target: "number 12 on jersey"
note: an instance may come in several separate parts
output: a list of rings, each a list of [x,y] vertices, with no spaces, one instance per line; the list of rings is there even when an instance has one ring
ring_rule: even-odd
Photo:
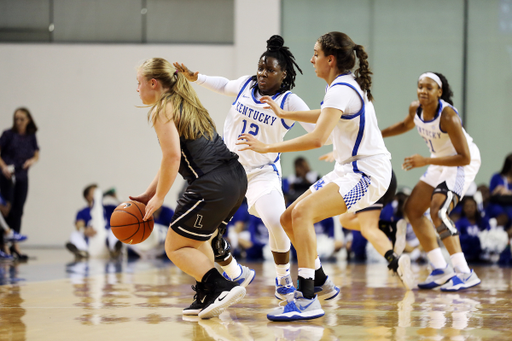
[[[259,127],[257,124],[253,123],[252,122],[249,126],[250,131],[249,129],[248,133],[254,136],[256,136],[257,135],[259,131]],[[246,132],[247,126],[247,120],[244,119],[243,122],[243,128],[241,134],[243,134]]]

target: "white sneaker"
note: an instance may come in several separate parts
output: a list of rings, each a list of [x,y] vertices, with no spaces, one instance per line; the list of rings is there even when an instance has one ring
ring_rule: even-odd
[[[457,272],[455,277],[454,275],[446,284],[441,286],[440,290],[449,292],[463,290],[477,285],[481,283],[481,281],[471,268],[470,273]]]
[[[401,255],[403,252],[405,248],[406,244],[406,239],[407,223],[405,219],[401,219],[397,222],[396,226],[396,230],[397,229],[395,238],[394,251],[397,255]]]
[[[319,296],[318,297],[323,299],[325,300],[329,300],[334,298],[339,294],[340,290],[339,286],[338,288],[327,276],[326,280],[323,285],[314,287],[314,293]]]
[[[414,275],[411,269],[411,262],[409,256],[405,254],[404,254],[400,256],[398,260],[398,264],[397,273],[402,282],[407,290],[411,290],[415,287],[414,282]]]
[[[231,279],[225,272],[222,274],[225,279],[238,283],[239,285],[243,287],[247,287],[254,279],[255,275],[255,271],[254,270],[242,265],[238,264],[241,270],[241,274],[236,278],[235,279]]]
[[[419,289],[432,289],[441,286],[447,282],[456,275],[454,271],[448,263],[444,269],[434,269],[424,282],[418,284]]]

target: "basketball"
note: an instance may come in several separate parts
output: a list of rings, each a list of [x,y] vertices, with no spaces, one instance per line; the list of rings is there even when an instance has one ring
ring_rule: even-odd
[[[126,201],[117,206],[110,219],[110,224],[113,234],[122,242],[128,244],[137,244],[142,242],[147,239],[152,232],[154,224],[153,216],[148,221],[143,221],[146,206],[142,203],[134,201]]]

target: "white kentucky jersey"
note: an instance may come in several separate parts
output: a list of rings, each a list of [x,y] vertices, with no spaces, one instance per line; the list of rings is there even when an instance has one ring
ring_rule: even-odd
[[[338,76],[326,89],[326,94],[320,108],[334,108],[342,111],[343,113],[332,133],[333,142],[334,156],[337,163],[344,164],[375,155],[384,155],[390,159],[391,156],[385,145],[377,120],[374,107],[372,102],[368,100],[366,93],[362,91],[353,74],[348,73]],[[357,167],[355,162],[353,167]]]
[[[224,124],[224,141],[229,149],[239,155],[239,160],[247,172],[257,169],[266,165],[274,165],[274,169],[279,173],[280,167],[280,153],[267,153],[261,154],[250,150],[240,151],[246,145],[237,145],[238,137],[244,133],[251,134],[260,141],[267,144],[282,142],[285,135],[293,125],[295,121],[282,119],[276,116],[272,109],[264,109],[269,105],[260,101],[261,96],[258,91],[254,88],[255,82],[251,76],[240,77],[238,80],[230,81],[222,77],[211,77],[199,74],[197,83],[217,92],[227,95],[237,96],[229,111]],[[306,111],[310,109],[304,101],[290,91],[283,92],[271,97],[282,109],[292,111]],[[300,124],[309,132],[314,129],[314,124]]]
[[[419,106],[414,117],[414,122],[418,132],[423,138],[429,149],[432,157],[438,157],[456,155],[457,153],[453,145],[447,132],[442,131],[440,124],[441,113],[446,106],[451,107],[458,115],[458,111],[448,103],[441,99],[440,98],[437,112],[433,120],[426,121],[423,119],[423,108]],[[473,143],[472,137],[462,128],[464,134],[466,138],[470,150]]]

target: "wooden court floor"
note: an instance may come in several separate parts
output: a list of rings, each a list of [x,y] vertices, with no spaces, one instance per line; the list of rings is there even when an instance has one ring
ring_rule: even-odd
[[[477,287],[457,293],[443,293],[437,290],[425,291],[417,290],[406,292],[397,278],[389,274],[385,264],[324,263],[324,268],[341,290],[339,299],[322,303],[326,316],[315,320],[300,322],[269,322],[265,314],[279,303],[273,296],[274,286],[274,268],[272,263],[249,263],[257,272],[255,280],[247,289],[247,296],[239,303],[231,307],[217,318],[206,320],[182,317],[181,310],[192,302],[191,279],[169,262],[159,261],[113,262],[98,259],[75,263],[72,256],[64,250],[27,250],[35,258],[24,264],[0,263],[0,340],[151,340],[309,340],[455,340],[512,340],[512,269],[493,266],[474,267],[483,282]],[[428,271],[427,266],[413,266],[417,279],[424,279]]]

